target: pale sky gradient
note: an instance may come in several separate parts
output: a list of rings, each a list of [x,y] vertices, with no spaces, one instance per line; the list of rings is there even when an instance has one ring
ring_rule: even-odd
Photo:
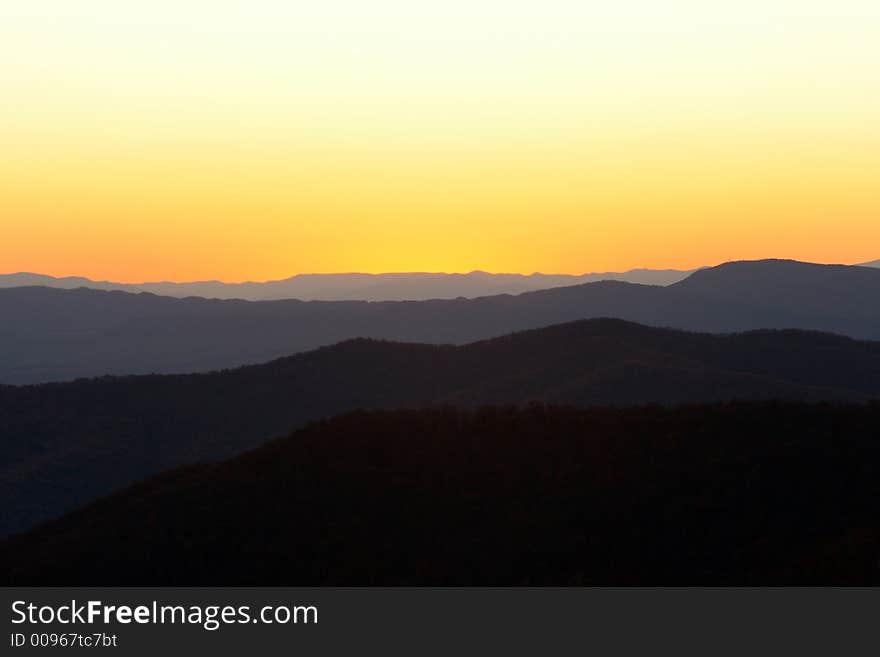
[[[687,268],[737,258],[786,257],[823,262],[857,262],[880,258],[880,2],[867,0],[621,1],[382,0],[262,1],[0,0],[0,273],[23,270],[117,280],[274,279],[302,272],[361,271],[537,271],[578,273],[645,266]]]

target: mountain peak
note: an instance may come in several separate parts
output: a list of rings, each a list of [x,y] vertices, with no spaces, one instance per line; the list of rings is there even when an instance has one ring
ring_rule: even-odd
[[[719,265],[698,270],[685,279],[670,286],[671,288],[690,289],[703,288],[710,289],[714,292],[723,292],[726,287],[738,287],[758,284],[776,287],[781,285],[805,288],[825,280],[845,278],[850,281],[855,282],[862,280],[880,280],[880,273],[869,268],[838,264],[819,264],[786,259],[764,259],[760,260],[730,261]]]

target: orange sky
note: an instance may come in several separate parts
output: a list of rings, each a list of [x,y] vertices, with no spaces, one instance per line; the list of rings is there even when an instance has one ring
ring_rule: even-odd
[[[729,260],[774,257],[849,263],[880,259],[880,11],[875,3],[850,0],[834,3],[776,0],[743,2],[721,14],[702,3],[629,0],[612,6],[561,0],[515,3],[481,0],[430,6],[387,0],[369,4],[340,0],[304,7],[289,2],[157,1],[140,7],[98,0],[75,3],[33,0],[15,4],[0,26],[3,95],[0,116],[0,272],[27,271],[122,281],[219,279],[231,281],[281,278],[303,272],[362,271],[501,271],[575,273],[647,267],[687,268]]]

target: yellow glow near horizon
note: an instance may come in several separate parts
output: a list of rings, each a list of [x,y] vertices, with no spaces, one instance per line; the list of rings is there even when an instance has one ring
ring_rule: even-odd
[[[737,258],[786,257],[823,262],[856,262],[880,258],[880,4],[873,1],[747,0],[736,3],[630,0],[620,2],[461,0],[428,3],[411,0],[238,1],[0,0],[0,273],[23,270],[117,280],[272,279],[307,271],[534,271],[578,273],[646,266],[688,268]]]

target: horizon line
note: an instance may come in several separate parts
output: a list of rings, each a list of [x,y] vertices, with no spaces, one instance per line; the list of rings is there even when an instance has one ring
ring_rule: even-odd
[[[863,266],[880,262],[876,260],[853,263],[829,262],[820,262],[787,258],[745,258],[727,260],[714,264],[685,269],[673,267],[655,268],[640,266],[614,271],[591,271],[580,273],[550,273],[535,271],[529,273],[517,272],[492,272],[480,269],[475,269],[465,272],[429,271],[418,270],[369,272],[361,271],[301,272],[286,277],[261,280],[246,279],[235,281],[216,279],[171,280],[166,279],[130,281],[93,278],[82,274],[55,275],[31,271],[17,271],[0,273],[0,277],[20,276],[22,275],[47,277],[55,280],[80,279],[95,283],[126,285],[157,285],[164,284],[177,285],[200,284],[241,285],[261,285],[288,281],[299,277],[338,276],[369,276],[373,277],[388,276],[467,276],[477,274],[492,276],[517,276],[526,278],[538,276],[575,278],[608,274],[627,274],[635,272],[669,272],[692,273],[700,269],[709,268],[733,262],[756,262],[768,260],[783,260],[824,265]]]

